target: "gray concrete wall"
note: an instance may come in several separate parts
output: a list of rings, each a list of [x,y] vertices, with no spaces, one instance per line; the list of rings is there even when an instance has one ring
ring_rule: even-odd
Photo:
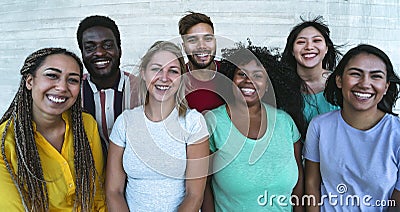
[[[400,70],[400,0],[249,0],[204,0],[200,1],[188,0],[102,0],[94,1],[72,0],[3,0],[0,4],[0,71],[0,115],[4,113],[16,91],[18,83],[20,79],[19,72],[25,58],[32,52],[43,47],[55,46],[68,48],[80,55],[76,41],[76,30],[80,20],[87,16],[97,14],[109,16],[117,22],[121,31],[122,47],[122,65],[129,65],[136,64],[147,48],[156,40],[166,40],[177,39],[178,33],[177,23],[187,10],[191,10],[205,13],[211,17],[215,25],[215,33],[227,40],[245,42],[248,37],[257,45],[284,48],[286,37],[293,26],[300,22],[299,16],[312,17],[319,15],[323,15],[332,32],[332,38],[335,44],[348,44],[343,51],[348,49],[359,43],[367,43],[375,45],[384,50],[390,57],[395,66],[396,70]]]

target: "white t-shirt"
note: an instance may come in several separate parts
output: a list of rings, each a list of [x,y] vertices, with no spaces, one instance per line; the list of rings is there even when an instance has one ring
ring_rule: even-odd
[[[195,110],[188,110],[185,117],[179,117],[176,108],[162,121],[158,122],[154,122],[148,119],[144,114],[143,107],[140,106],[131,110],[125,110],[117,119],[114,125],[110,138],[111,142],[117,145],[125,148],[123,156],[123,167],[127,175],[126,198],[130,211],[176,211],[185,196],[186,145],[187,146],[208,136],[207,128],[203,116]]]

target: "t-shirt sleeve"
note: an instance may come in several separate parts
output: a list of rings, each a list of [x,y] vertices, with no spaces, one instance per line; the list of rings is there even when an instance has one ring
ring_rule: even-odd
[[[299,131],[295,123],[291,117],[290,115],[286,114],[288,120],[290,125],[291,132],[292,138],[291,138],[293,143],[295,143],[300,140],[301,136]]]
[[[202,114],[196,111],[196,110],[192,110],[187,114],[186,118],[187,128],[189,135],[186,141],[188,145],[190,145],[202,139],[206,138],[209,134],[207,128],[206,122]]]
[[[126,129],[125,118],[125,113],[122,113],[116,120],[114,124],[109,138],[111,142],[117,145],[117,146],[124,147],[126,146]]]
[[[305,158],[311,161],[316,162],[320,162],[319,147],[319,137],[318,122],[314,118],[310,123],[307,131],[306,138],[303,149],[303,154]]]

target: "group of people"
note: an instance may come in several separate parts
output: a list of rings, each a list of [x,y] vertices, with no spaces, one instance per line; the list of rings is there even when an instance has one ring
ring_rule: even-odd
[[[137,77],[120,70],[121,46],[120,34],[116,23],[107,16],[88,16],[80,22],[77,32],[77,40],[82,56],[82,62],[74,53],[62,48],[44,48],[29,55],[20,71],[22,76],[19,88],[10,106],[0,120],[1,143],[0,170],[0,207],[13,211],[273,211],[378,211],[395,210],[400,201],[400,120],[392,109],[398,97],[400,81],[387,55],[377,47],[363,44],[350,49],[343,57],[330,38],[330,31],[321,16],[311,20],[304,20],[293,28],[289,35],[282,56],[268,48],[240,43],[235,47],[223,50],[222,59],[216,60],[216,41],[213,22],[206,14],[190,12],[180,19],[179,26],[183,49],[170,41],[156,41],[142,57]],[[329,195],[371,196],[369,206],[361,200],[356,204],[332,204]],[[377,200],[394,201],[394,205],[376,205]],[[338,190],[339,185],[346,185],[346,191]],[[307,202],[302,201],[305,196],[314,198]],[[186,52],[187,63],[182,52]]]

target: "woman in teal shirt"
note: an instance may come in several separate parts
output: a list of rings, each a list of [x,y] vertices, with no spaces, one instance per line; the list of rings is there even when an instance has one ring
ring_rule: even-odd
[[[335,67],[338,59],[341,54],[338,50],[338,47],[334,45],[330,37],[330,31],[327,25],[323,23],[322,15],[315,18],[315,19],[307,21],[302,19],[303,22],[295,26],[291,31],[287,39],[287,42],[282,57],[282,61],[291,67],[292,74],[299,78],[297,86],[303,93],[304,103],[303,114],[308,125],[312,118],[320,114],[339,109],[339,107],[334,106],[327,102],[323,95],[327,78]]]
[[[285,112],[263,102],[262,98],[270,95],[273,89],[269,81],[267,70],[279,63],[266,49],[252,46],[232,50],[222,62],[221,66],[233,83],[228,86],[232,88],[230,96],[227,91],[224,96],[227,103],[205,114],[210,134],[210,149],[213,153],[212,168],[213,173],[211,182],[212,194],[207,188],[205,200],[213,196],[215,211],[292,211],[293,207],[290,200],[293,193],[301,198],[303,191],[303,172],[301,164],[301,148],[300,135],[292,118]],[[275,64],[270,64],[271,60]]]

